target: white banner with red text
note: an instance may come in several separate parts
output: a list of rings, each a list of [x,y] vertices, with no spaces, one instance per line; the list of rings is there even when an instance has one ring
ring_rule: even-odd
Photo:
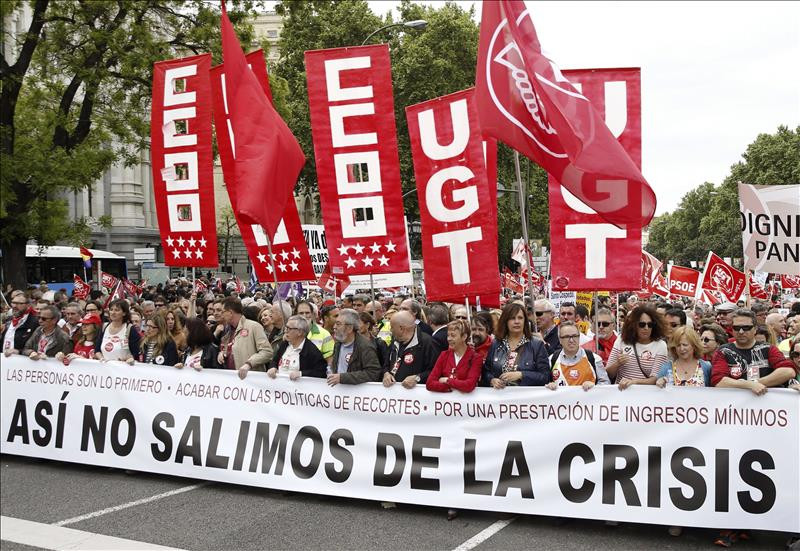
[[[743,390],[635,386],[621,393],[616,386],[551,390],[541,388],[476,389],[473,393],[432,393],[419,386],[411,390],[377,384],[327,386],[324,380],[302,378],[298,381],[251,372],[242,382],[233,371],[188,369],[76,359],[68,368],[56,361],[14,356],[2,359],[0,428],[4,453],[285,490],[434,506],[671,525],[800,532],[800,472],[797,468],[800,439],[800,392],[775,388],[760,397]]]

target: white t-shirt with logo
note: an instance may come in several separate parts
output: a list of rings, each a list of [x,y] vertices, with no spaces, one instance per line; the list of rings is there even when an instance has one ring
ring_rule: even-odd
[[[110,324],[106,327],[101,344],[101,354],[105,360],[125,360],[131,356],[128,340],[128,334],[129,328],[128,324],[124,324],[122,328],[116,333],[112,334]]]
[[[300,370],[299,357],[305,341],[305,340],[296,348],[289,343],[279,362],[278,368],[280,372],[287,372]]]

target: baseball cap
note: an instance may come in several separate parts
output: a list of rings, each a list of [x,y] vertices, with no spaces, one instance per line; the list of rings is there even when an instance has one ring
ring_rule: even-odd
[[[85,324],[90,324],[101,325],[102,321],[99,315],[94,313],[86,314],[80,321],[80,323]]]
[[[725,302],[721,304],[720,304],[715,307],[716,312],[731,312],[737,308],[736,304],[735,304],[731,302]]]

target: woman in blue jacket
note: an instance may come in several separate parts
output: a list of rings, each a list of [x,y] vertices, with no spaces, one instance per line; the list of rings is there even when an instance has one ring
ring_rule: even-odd
[[[483,367],[482,382],[485,386],[491,386],[496,389],[502,389],[508,386],[544,386],[551,381],[547,352],[543,342],[537,339],[532,339],[531,331],[526,319],[524,307],[516,303],[511,303],[504,308],[498,322],[494,341],[489,350]]]

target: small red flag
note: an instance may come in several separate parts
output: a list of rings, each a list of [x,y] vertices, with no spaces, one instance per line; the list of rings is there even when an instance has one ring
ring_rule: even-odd
[[[240,44],[228,16],[223,0],[221,23],[223,56],[226,77],[225,90],[235,142],[234,147],[236,182],[236,192],[230,194],[234,209],[242,221],[253,224],[260,224],[271,240],[274,236],[305,160],[302,149],[286,124],[274,109],[247,63]]]

